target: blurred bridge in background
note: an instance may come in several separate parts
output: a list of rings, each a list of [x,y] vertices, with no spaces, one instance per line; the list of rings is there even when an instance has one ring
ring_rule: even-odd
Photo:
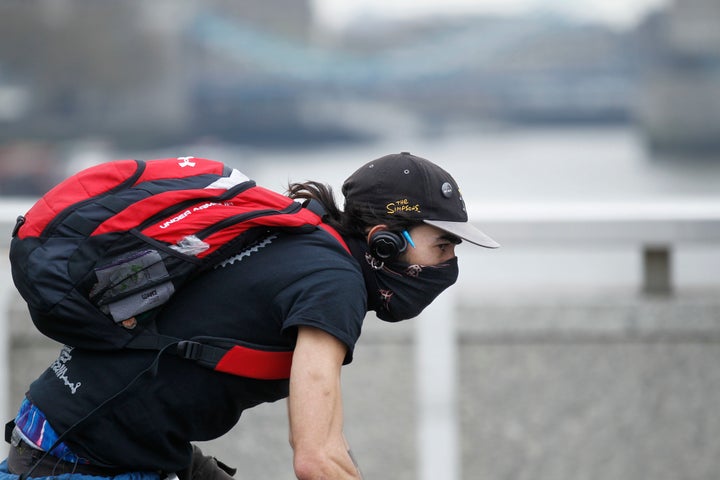
[[[483,29],[462,27],[431,32],[420,38],[399,46],[389,46],[365,52],[351,50],[325,45],[317,46],[271,32],[254,25],[208,12],[197,14],[186,29],[185,36],[193,42],[204,46],[228,59],[255,66],[258,71],[271,73],[283,78],[315,83],[320,85],[339,84],[350,86],[371,85],[445,77],[499,61],[516,49],[524,48],[533,37],[551,32],[555,29],[555,25],[537,22],[514,22],[493,28],[492,24],[484,25]]]

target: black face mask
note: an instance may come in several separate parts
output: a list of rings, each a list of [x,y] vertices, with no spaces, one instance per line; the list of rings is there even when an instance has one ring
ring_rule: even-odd
[[[374,310],[380,319],[390,322],[396,322],[416,317],[443,291],[456,282],[458,275],[458,264],[457,257],[436,266],[420,266],[397,261],[383,263],[372,256],[368,251],[368,244],[357,238],[346,239],[354,257],[360,264],[368,293],[368,310]]]
[[[396,322],[416,317],[443,291],[456,282],[458,275],[458,263],[456,258],[435,266],[427,266],[413,265],[398,261],[382,263],[365,251],[363,269],[368,290],[368,306],[370,310],[374,310],[380,319],[389,322]]]

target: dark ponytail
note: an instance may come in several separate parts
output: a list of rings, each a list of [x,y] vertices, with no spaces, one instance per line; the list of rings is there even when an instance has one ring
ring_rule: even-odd
[[[343,214],[336,204],[332,188],[328,185],[313,181],[301,183],[291,183],[288,187],[287,196],[293,199],[308,200],[314,199],[323,204],[327,213],[323,218],[323,221],[341,233],[349,233],[344,231],[343,222]]]
[[[314,181],[309,181],[302,183],[291,183],[288,187],[287,195],[293,199],[308,200],[315,199],[324,205],[327,213],[323,218],[324,222],[337,230],[341,235],[365,237],[367,231],[372,227],[379,224],[386,224],[391,231],[399,232],[419,224],[421,222],[404,220],[400,218],[391,220],[371,215],[366,210],[360,209],[346,203],[344,212],[337,206],[332,188],[328,185]]]

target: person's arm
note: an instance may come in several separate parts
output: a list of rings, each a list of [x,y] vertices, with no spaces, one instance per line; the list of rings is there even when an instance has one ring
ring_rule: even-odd
[[[346,346],[333,336],[321,330],[311,327],[299,327],[297,341],[293,356],[288,403],[290,427],[290,442],[294,452],[293,465],[297,478],[301,480],[328,479],[361,479],[360,474],[349,454],[347,444],[342,432],[343,424],[342,396],[340,378],[341,368],[346,352]]]

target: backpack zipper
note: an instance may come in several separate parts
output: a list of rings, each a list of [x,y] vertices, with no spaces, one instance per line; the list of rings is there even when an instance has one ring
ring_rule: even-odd
[[[163,219],[188,207],[203,201],[222,201],[236,196],[248,189],[255,186],[255,181],[246,181],[232,187],[220,195],[214,196],[192,198],[166,208],[156,213],[144,221],[135,228],[139,231],[143,230]]]
[[[289,206],[281,210],[267,209],[254,211],[236,215],[229,217],[195,233],[195,236],[202,240],[223,229],[231,226],[240,223],[260,217],[294,213],[298,211],[302,208],[302,205],[294,201]]]

